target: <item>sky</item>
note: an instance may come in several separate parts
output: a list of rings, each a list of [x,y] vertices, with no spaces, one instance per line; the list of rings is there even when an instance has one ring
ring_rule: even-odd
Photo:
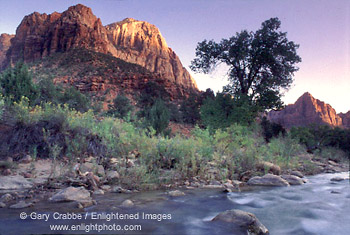
[[[277,17],[282,21],[281,30],[287,33],[287,38],[300,45],[297,52],[303,61],[298,64],[299,71],[295,73],[293,86],[284,95],[283,100],[286,104],[293,103],[305,92],[309,92],[315,97],[331,105],[338,112],[346,112],[350,110],[350,0],[175,0],[79,0],[0,0],[0,33],[9,33],[13,34],[24,16],[36,11],[42,13],[62,12],[72,5],[80,3],[92,8],[93,13],[106,25],[129,17],[148,22],[157,26],[170,47],[176,52],[183,64],[195,79],[199,88],[203,90],[210,88],[215,91],[221,91],[223,86],[228,83],[223,69],[218,69],[209,75],[205,75],[191,72],[189,66],[195,55],[195,50],[197,43],[206,39],[219,41],[223,38],[228,38],[245,29],[255,31],[260,28],[262,22],[273,17]]]

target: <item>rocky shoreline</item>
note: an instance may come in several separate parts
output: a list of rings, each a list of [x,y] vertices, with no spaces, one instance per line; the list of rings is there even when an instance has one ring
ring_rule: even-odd
[[[133,194],[141,191],[130,188],[125,188],[118,184],[120,176],[117,171],[106,169],[101,165],[96,164],[92,162],[77,163],[70,168],[65,167],[65,162],[55,163],[63,168],[53,169],[51,160],[47,159],[33,160],[29,156],[18,162],[16,169],[8,170],[4,170],[2,176],[0,176],[0,208],[19,209],[30,207],[34,207],[37,202],[58,203],[68,203],[70,208],[83,211],[85,208],[99,203],[98,197],[105,194],[110,193]],[[243,174],[240,180],[231,180],[221,181],[214,179],[207,181],[202,180],[198,177],[194,177],[183,181],[176,181],[172,184],[164,185],[149,185],[147,190],[162,190],[167,197],[180,197],[185,195],[188,190],[197,189],[214,189],[226,192],[236,192],[248,190],[254,190],[255,186],[262,186],[287,187],[307,183],[303,174],[310,174],[309,166],[301,163],[297,169],[281,170],[278,166],[268,162],[260,162],[253,171]],[[255,234],[268,234],[268,230],[257,220],[246,212],[236,211],[225,211],[212,220],[237,224],[241,227],[242,218],[254,221],[257,227],[247,227],[247,231],[260,231]],[[309,159],[305,161],[305,156],[299,162],[313,163],[312,174],[344,172],[348,170],[348,164],[337,162],[330,160],[325,161],[320,159]],[[121,202],[119,206],[124,208],[133,207],[140,202],[133,200],[127,199]],[[137,167],[137,161],[131,161],[126,164],[130,167]],[[337,177],[331,181],[339,181],[346,179]],[[7,159],[9,163],[13,160]],[[216,168],[211,170],[215,172]]]
[[[103,166],[90,162],[85,162],[81,164],[76,164],[70,169],[67,168],[63,173],[61,169],[52,170],[52,161],[48,159],[34,161],[28,156],[18,163],[17,169],[3,171],[0,177],[0,193],[7,195],[5,200],[0,200],[2,207],[12,206],[19,202],[26,201],[20,205],[27,206],[33,206],[37,200],[49,200],[57,194],[69,188],[79,188],[84,189],[84,194],[95,195],[102,195],[107,192],[118,193],[137,193],[141,190],[126,188],[119,184],[120,175],[117,171],[105,169]],[[345,162],[341,163],[330,160],[326,161],[319,159],[308,159],[307,162],[313,164],[312,172],[305,167],[307,166],[302,164],[296,169],[291,169],[282,171],[280,167],[269,162],[262,162],[258,164],[254,170],[244,173],[240,180],[227,180],[225,181],[215,180],[215,174],[212,180],[203,180],[197,177],[180,181],[175,179],[172,184],[162,185],[147,185],[147,190],[141,191],[163,190],[167,191],[173,196],[178,196],[182,194],[173,193],[183,189],[193,189],[197,188],[214,189],[221,189],[225,192],[230,192],[244,190],[253,186],[287,186],[300,185],[308,182],[304,179],[304,175],[313,175],[323,173],[334,173],[348,171],[348,166]],[[131,161],[127,163],[130,167],[137,167],[137,163]],[[55,164],[65,167],[63,162]],[[12,159],[8,158],[6,161],[10,164]],[[65,201],[80,201],[68,199]],[[305,156],[300,162],[305,161]],[[92,203],[86,203],[87,207]],[[218,170],[213,168],[212,171]]]

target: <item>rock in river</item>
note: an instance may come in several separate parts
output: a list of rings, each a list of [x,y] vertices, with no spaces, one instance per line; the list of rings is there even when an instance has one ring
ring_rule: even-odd
[[[293,175],[282,175],[281,177],[285,180],[291,185],[300,185],[304,184],[304,182],[300,177]]]
[[[169,195],[173,197],[184,196],[185,194],[185,193],[179,190],[176,190],[168,192]]]
[[[337,182],[345,180],[345,179],[346,178],[337,176],[332,178],[329,180]]]
[[[15,204],[10,206],[11,209],[20,209],[29,207],[33,206],[33,203],[27,203],[24,201],[19,201],[19,202]]]
[[[232,210],[228,210],[219,214],[212,219],[212,221],[215,221],[229,223],[232,225],[233,229],[240,228],[246,231],[247,234],[260,235],[269,234],[269,232],[267,228],[260,222],[254,214],[246,212],[241,210],[234,209]]]
[[[74,187],[69,187],[65,189],[64,189],[53,195],[50,199],[50,201],[57,202],[66,202],[73,201],[82,202],[91,201],[90,192],[83,187],[76,188]]]
[[[270,174],[267,174],[262,177],[256,176],[250,179],[249,180],[247,183],[248,185],[265,186],[289,186],[289,183],[284,179],[282,177]]]

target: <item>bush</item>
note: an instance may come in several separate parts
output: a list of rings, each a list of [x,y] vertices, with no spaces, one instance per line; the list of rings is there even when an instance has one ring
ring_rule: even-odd
[[[111,114],[116,117],[120,118],[124,118],[133,110],[133,106],[132,106],[130,101],[126,96],[122,95],[119,94],[113,101],[113,104],[108,111],[109,114]]]
[[[350,130],[346,129],[336,128],[332,128],[328,126],[325,125],[321,126],[297,127],[293,127],[290,132],[292,137],[297,140],[301,143],[305,145],[310,153],[312,153],[316,150],[322,151],[323,148],[327,147],[331,147],[340,149],[350,155]]]
[[[2,96],[0,94],[0,119],[2,119],[2,117],[4,110],[5,106],[5,102]]]
[[[60,98],[61,103],[66,104],[68,104],[69,107],[81,112],[85,112],[89,110],[90,106],[90,103],[89,98],[84,95],[79,91],[73,87],[72,87],[65,89],[65,90],[61,99]]]
[[[149,81],[142,87],[142,91],[139,97],[138,102],[138,106],[143,108],[145,107],[149,107],[153,106],[156,101],[156,100],[160,99],[167,102],[169,99],[169,94],[165,89],[164,87],[155,82],[151,81]]]
[[[276,123],[272,123],[265,117],[264,116],[261,122],[262,123],[260,123],[263,129],[263,134],[266,141],[268,142],[274,137],[278,137],[279,135],[283,135],[283,137],[286,133],[286,130],[284,129],[282,125]]]
[[[2,94],[13,102],[17,102],[21,100],[23,96],[28,98],[30,102],[34,102],[38,95],[38,91],[32,80],[32,76],[29,71],[27,66],[23,63],[20,62],[15,65],[15,67],[11,67],[7,69],[0,75],[0,79],[2,90]]]
[[[198,95],[192,93],[187,99],[183,100],[180,107],[180,111],[182,112],[183,120],[184,123],[195,124],[200,120],[200,107],[201,103],[199,99]]]
[[[203,124],[211,129],[215,130],[219,128],[226,128],[235,123],[243,125],[247,125],[253,122],[257,114],[257,110],[243,97],[233,97],[229,94],[222,93],[218,93],[214,99],[210,98],[204,101],[204,103],[201,108],[201,117]]]
[[[62,87],[54,84],[51,78],[42,78],[38,83],[38,88],[39,94],[35,102],[35,104],[40,105],[41,103],[45,103],[50,102],[54,104],[62,104],[62,95],[64,91]]]
[[[10,111],[11,115],[5,117],[12,120],[1,120],[8,124],[8,128],[0,132],[0,151],[2,156],[20,156],[26,154],[32,154],[35,152],[37,156],[43,158],[50,157],[55,146],[59,151],[58,156],[83,157],[87,155],[91,155],[99,157],[105,152],[105,148],[100,139],[97,135],[92,134],[90,130],[82,125],[78,126],[73,126],[68,122],[72,115],[77,116],[82,114],[72,110],[67,106],[57,106],[50,104],[46,104],[42,106],[30,107],[27,97],[20,102],[15,104]]]
[[[170,114],[168,109],[165,104],[161,99],[157,99],[152,107],[149,109],[148,114],[146,117],[146,119],[149,125],[153,127],[156,132],[156,135],[161,134],[166,134],[166,128],[167,130],[169,124]]]

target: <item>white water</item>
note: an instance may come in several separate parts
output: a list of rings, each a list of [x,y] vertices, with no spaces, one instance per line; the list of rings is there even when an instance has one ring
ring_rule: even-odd
[[[172,198],[160,192],[134,194],[130,196],[114,193],[102,195],[98,198],[98,205],[88,208],[87,211],[109,211],[123,213],[171,213],[172,219],[168,221],[137,221],[143,226],[140,233],[134,232],[133,234],[219,234],[244,234],[236,230],[232,231],[232,227],[215,224],[210,220],[220,212],[231,209],[239,209],[254,213],[258,218],[269,230],[271,235],[302,235],[306,234],[329,235],[350,235],[350,185],[348,180],[337,182],[330,181],[331,178],[337,176],[348,177],[348,173],[341,173],[337,174],[325,174],[309,177],[307,183],[301,186],[258,188],[254,191],[225,194],[216,190],[185,190],[186,196]],[[49,233],[47,224],[41,221],[20,221],[19,212],[43,211],[51,213],[58,210],[65,211],[72,210],[68,208],[64,208],[64,204],[52,203],[41,203],[32,208],[28,208],[21,210],[0,209],[0,234],[16,234]],[[127,196],[136,202],[144,200],[144,202],[131,209],[117,207]],[[62,221],[50,221],[54,223],[62,224]]]

